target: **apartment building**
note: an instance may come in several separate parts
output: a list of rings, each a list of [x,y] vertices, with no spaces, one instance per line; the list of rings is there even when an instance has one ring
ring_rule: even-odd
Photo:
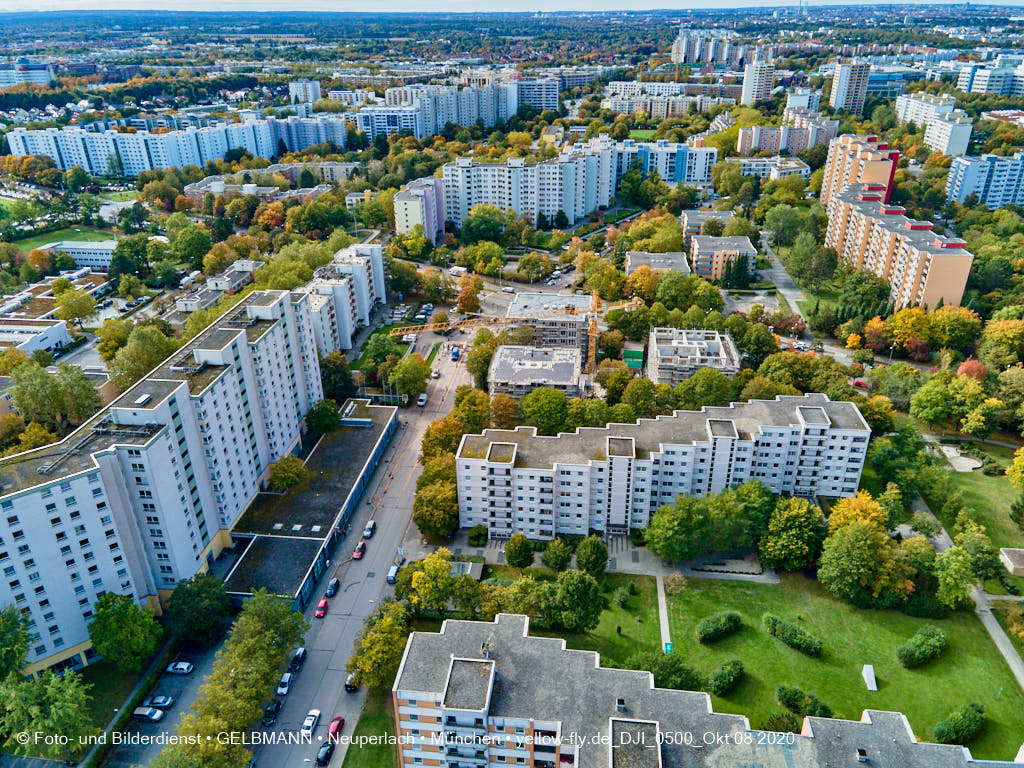
[[[1006,205],[1024,205],[1024,153],[1018,152],[1011,156],[986,155],[954,158],[951,164],[946,183],[946,200],[963,203],[970,197],[975,197],[980,204],[986,205],[993,210]]]
[[[558,112],[559,105],[560,80],[555,78],[524,78],[514,80],[517,91],[517,102],[520,107],[528,105],[534,109],[541,111],[548,110]]]
[[[806,110],[813,113],[817,113],[820,107],[821,92],[819,91],[807,88],[794,88],[787,91],[786,110],[797,109]]]
[[[52,67],[49,63],[33,62],[26,58],[19,58],[6,68],[0,69],[0,90],[12,86],[27,83],[32,83],[42,85],[49,85],[55,82],[55,75]]]
[[[819,199],[826,209],[830,200],[852,184],[864,184],[885,186],[885,201],[888,202],[899,155],[898,151],[889,149],[887,145],[874,136],[860,136],[845,134],[830,142]]]
[[[783,124],[779,126],[748,126],[740,129],[737,140],[737,153],[743,155],[764,151],[778,153],[786,150],[791,156],[802,150],[829,142],[836,137],[839,121],[827,119],[817,113],[802,109],[786,107],[783,117]]]
[[[965,243],[962,239],[934,233],[932,223],[908,218],[904,208],[886,203],[886,188],[880,185],[854,184],[831,199],[828,205],[828,223],[825,245],[836,249],[840,261],[859,269],[868,269],[891,284],[890,302],[896,307],[919,306],[933,309],[940,304],[960,305],[973,257],[964,247]]]
[[[652,328],[649,336],[646,377],[655,384],[666,384],[673,386],[688,379],[699,369],[712,368],[731,378],[741,368],[741,358],[734,341],[729,333],[712,330],[684,329],[662,327]]]
[[[744,66],[741,105],[751,106],[757,102],[769,100],[774,86],[775,72],[774,63],[769,60],[756,58]]]
[[[488,371],[489,395],[505,394],[517,399],[540,387],[545,387],[562,392],[569,398],[580,397],[584,389],[581,373],[583,356],[579,347],[542,348],[534,346],[500,345],[494,353]]]
[[[736,100],[742,96],[742,84],[716,82],[712,83],[698,82],[684,82],[634,81],[611,81],[606,87],[605,92],[609,98],[623,97],[630,98],[639,98],[643,96],[701,96]]]
[[[443,239],[444,232],[445,210],[443,195],[444,186],[441,179],[430,176],[412,181],[394,195],[394,207],[396,232],[401,236],[413,231],[416,226],[420,226],[427,240],[436,245],[439,239]]]
[[[624,266],[626,276],[631,274],[644,265],[654,271],[677,271],[689,274],[691,270],[686,252],[653,252],[627,251]]]
[[[949,94],[934,95],[929,93],[921,92],[920,93],[900,95],[895,102],[895,108],[897,119],[901,122],[911,122],[920,126],[926,125],[931,119],[952,113],[956,108],[956,98]]]
[[[857,114],[863,111],[867,92],[870,64],[865,62],[839,62],[835,66],[829,99],[830,105],[835,109],[845,110]]]
[[[315,103],[321,99],[321,85],[319,81],[306,79],[300,79],[288,82],[289,100],[290,104],[303,103]]]
[[[57,241],[40,246],[40,249],[51,253],[62,252],[68,255],[74,260],[76,267],[82,267],[97,271],[106,271],[109,267],[117,241],[112,239],[108,240],[90,242],[84,241]]]
[[[924,143],[931,150],[940,152],[949,156],[959,156],[967,153],[973,129],[973,122],[966,112],[956,109],[953,113],[934,118],[928,122],[925,132]]]
[[[547,539],[564,535],[585,535],[591,529],[614,535],[646,527],[654,511],[680,494],[698,496],[715,493],[748,480],[760,480],[775,494],[842,497],[856,494],[871,430],[853,403],[831,401],[824,394],[807,394],[685,411],[629,424],[612,424],[602,428],[583,428],[553,437],[537,436],[534,426],[464,435],[456,455],[460,526],[486,525],[490,537],[507,538],[518,531],[532,538]]]
[[[708,280],[722,279],[725,275],[727,267],[741,257],[746,257],[749,274],[755,275],[757,250],[746,236],[720,236],[694,235],[691,239],[691,266],[694,273]]]
[[[0,605],[12,604],[24,611],[32,634],[27,671],[82,666],[94,658],[87,631],[94,601],[107,590],[121,593],[158,611],[177,581],[201,573],[229,542],[231,526],[258,491],[270,464],[290,451],[298,441],[306,411],[323,396],[306,297],[282,291],[258,291],[251,294],[63,441],[0,460],[0,562],[7,577],[0,586]]]
[[[623,114],[648,113],[652,119],[665,119],[685,116],[694,111],[704,113],[720,105],[731,106],[737,101],[733,98],[699,95],[695,96],[683,95],[639,95],[637,96],[612,96],[602,100],[601,109],[609,109]]]
[[[66,321],[57,319],[35,319],[0,316],[0,352],[9,347],[16,348],[29,355],[36,350],[56,352],[72,342]]]
[[[335,101],[350,106],[355,107],[370,103],[376,103],[377,98],[374,90],[362,89],[356,90],[333,90],[328,92],[328,100]]]
[[[519,318],[533,329],[532,346],[548,348],[574,348],[580,350],[584,363],[587,359],[588,339],[587,314],[592,307],[591,296],[517,292],[505,313],[507,318]],[[567,315],[554,315],[561,309],[567,310]]]
[[[93,175],[114,174],[131,178],[144,171],[190,165],[204,166],[207,162],[222,159],[230,149],[242,148],[257,157],[270,158],[276,157],[281,141],[290,152],[329,142],[341,148],[345,145],[348,120],[343,114],[303,118],[294,115],[281,119],[269,118],[239,123],[229,123],[157,133],[143,131],[124,133],[114,130],[92,131],[76,126],[30,130],[20,127],[6,133],[12,156],[43,155],[51,157],[58,168],[64,171],[77,164]]]
[[[681,64],[695,64],[699,63],[737,65],[756,56],[758,52],[757,47],[734,42],[735,33],[727,30],[691,29],[682,28],[674,41],[671,51],[671,62]]]
[[[809,180],[811,173],[809,165],[800,159],[793,157],[776,156],[771,157],[739,158],[738,163],[742,175],[754,176],[764,179],[775,180],[791,176],[798,176]]]
[[[597,652],[567,649],[564,639],[531,635],[529,616],[500,614],[491,622],[448,619],[437,632],[414,631],[409,635],[391,692],[400,768],[428,765],[446,766],[523,765],[532,768],[774,768],[820,768],[824,766],[898,766],[902,768],[1010,768],[1011,762],[976,761],[964,746],[920,743],[904,714],[865,709],[859,721],[805,717],[799,734],[754,731],[745,715],[715,713],[708,693],[658,688],[651,672],[603,667]]]
[[[723,226],[733,217],[734,213],[730,210],[726,211],[722,211],[710,209],[683,210],[680,215],[684,238],[688,238],[700,234],[704,223],[708,221],[713,220],[721,222]]]

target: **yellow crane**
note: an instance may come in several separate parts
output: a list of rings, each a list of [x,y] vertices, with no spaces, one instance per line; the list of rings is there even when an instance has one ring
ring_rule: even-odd
[[[588,317],[588,369],[592,374],[596,368],[598,332],[597,317],[615,309],[635,309],[644,304],[643,300],[637,297],[619,302],[604,302],[595,291],[592,295],[591,308],[584,309],[568,304],[561,307],[525,316],[502,316],[480,315],[459,320],[426,323],[392,328],[389,333],[393,337],[430,332],[446,333],[454,330],[496,325],[521,324],[528,324],[536,320],[545,318],[583,315]],[[557,294],[551,297],[553,305],[559,298]]]

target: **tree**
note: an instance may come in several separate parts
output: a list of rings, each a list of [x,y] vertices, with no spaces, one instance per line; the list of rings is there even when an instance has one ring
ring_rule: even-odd
[[[118,284],[118,294],[123,297],[128,298],[134,298],[145,295],[145,287],[142,282],[136,275],[130,274],[125,274],[120,277]]]
[[[997,578],[1004,572],[998,550],[987,535],[984,528],[972,521],[958,534],[954,538],[955,544],[966,552],[970,558],[972,571],[976,580],[981,581]]]
[[[457,301],[457,308],[460,312],[467,313],[480,313],[481,307],[478,292],[472,285],[465,285],[460,291]]]
[[[387,282],[387,287],[392,291],[399,294],[405,294],[411,292],[419,283],[420,279],[415,265],[407,262],[392,259],[388,263],[388,268],[389,272]]]
[[[429,555],[417,564],[412,573],[407,597],[414,608],[421,611],[428,610],[443,614],[450,598],[453,584],[451,569],[452,556],[450,551],[442,547]]]
[[[123,392],[163,361],[177,348],[175,342],[167,338],[156,326],[140,325],[133,328],[124,347],[118,350],[109,366],[113,380],[119,391]]]
[[[533,565],[534,559],[534,551],[531,543],[523,533],[514,533],[506,543],[505,550],[506,561],[510,567],[518,568],[522,569]]]
[[[490,400],[486,392],[473,388],[465,392],[460,399],[457,394],[456,413],[463,425],[463,432],[468,433],[479,433],[489,426],[490,420]]]
[[[773,244],[780,246],[788,246],[793,245],[801,226],[801,218],[798,210],[787,204],[778,204],[771,208],[765,216],[765,226],[773,235]]]
[[[5,455],[11,455],[47,445],[57,441],[57,435],[47,430],[41,424],[35,423],[31,423],[26,426],[24,431],[18,436],[18,443],[7,451]]]
[[[178,581],[169,599],[167,617],[168,627],[173,635],[184,640],[204,645],[210,645],[216,641],[230,615],[230,602],[222,580],[211,574],[206,573],[196,575],[188,579]]]
[[[325,397],[339,403],[343,403],[357,393],[358,389],[346,356],[338,350],[334,350],[320,361],[321,378]]]
[[[698,370],[688,379],[677,384],[673,391],[675,407],[679,409],[690,410],[699,410],[704,406],[726,406],[732,400],[733,388],[732,384],[724,374],[714,368],[703,368]]]
[[[504,394],[498,394],[491,398],[490,405],[490,409],[491,427],[498,429],[512,429],[518,424],[518,407],[515,401],[511,396]]]
[[[96,302],[92,295],[81,289],[73,289],[64,292],[57,300],[56,316],[60,319],[81,325],[82,321],[94,316],[96,312]]]
[[[30,744],[31,752],[51,758],[69,760],[72,756],[71,747],[93,731],[88,704],[91,699],[90,686],[84,683],[80,674],[73,670],[68,670],[59,675],[48,669],[35,679],[21,679],[13,675],[0,684],[0,731],[10,735],[7,742],[17,752],[28,753]],[[44,740],[31,740],[21,744],[15,736],[21,733],[45,734],[48,738]]]
[[[771,514],[766,533],[759,543],[759,555],[762,563],[776,570],[797,570],[809,564],[817,555],[825,536],[825,521],[821,510],[803,498],[795,497],[788,499],[780,499]]]
[[[861,490],[853,497],[841,498],[834,503],[828,522],[829,528],[829,535],[833,535],[844,526],[856,521],[868,524],[880,531],[887,531],[887,517],[881,506],[867,491]]]
[[[140,608],[128,596],[107,592],[94,603],[94,616],[88,627],[90,639],[96,651],[102,658],[115,664],[122,673],[139,671],[147,659],[155,652],[161,636],[161,629],[150,611]]]
[[[273,491],[282,492],[297,485],[305,478],[307,471],[304,464],[300,458],[292,454],[288,454],[270,465],[268,485]]]
[[[554,435],[563,429],[567,415],[567,399],[564,393],[547,387],[539,387],[529,393],[520,400],[520,409],[522,416],[522,423],[535,426],[539,435]]]
[[[202,269],[204,256],[212,248],[212,239],[209,231],[197,226],[189,225],[177,233],[171,244],[174,252],[179,260],[188,262],[194,269]]]
[[[570,570],[559,573],[556,584],[556,598],[560,616],[560,623],[569,632],[588,632],[596,628],[600,620],[603,604],[598,583],[594,577],[588,573],[577,570]]]
[[[480,204],[471,209],[463,221],[462,227],[461,240],[464,244],[471,244],[481,241],[501,242],[506,219],[504,212],[496,206],[488,204]]]
[[[604,542],[597,535],[590,535],[582,540],[576,547],[576,565],[578,569],[596,578],[603,574],[607,566],[608,560],[608,551]]]
[[[897,545],[874,524],[856,520],[845,525],[826,539],[819,563],[818,578],[821,584],[836,595],[860,605],[870,597],[876,597],[884,591],[892,576],[892,549]]]
[[[12,371],[21,364],[29,361],[29,357],[22,351],[14,347],[7,347],[0,355],[0,375],[9,376]]]
[[[119,318],[111,318],[102,323],[96,333],[98,341],[97,350],[104,361],[110,362],[119,350],[127,344],[129,336],[134,325],[131,320]]]
[[[547,547],[541,555],[541,562],[547,567],[555,571],[563,571],[568,565],[572,556],[572,548],[562,538],[556,538],[549,542]]]
[[[0,609],[0,681],[4,680],[13,674],[20,672],[26,660],[30,638],[25,616],[13,604]]]
[[[410,399],[414,399],[426,391],[427,381],[431,372],[430,367],[422,356],[417,353],[412,353],[402,358],[394,368],[391,374],[389,383],[400,394],[407,395]]]
[[[340,426],[339,405],[332,399],[323,399],[314,404],[306,414],[306,425],[312,435],[319,436],[332,431]]]
[[[459,525],[457,488],[453,482],[438,482],[417,489],[413,505],[413,521],[425,537],[449,539]]]
[[[936,596],[939,601],[951,608],[955,608],[969,600],[971,590],[976,580],[972,566],[971,558],[967,551],[958,546],[954,546],[936,555],[934,568],[937,585]]]
[[[426,428],[421,444],[421,461],[425,462],[446,454],[454,454],[457,449],[463,434],[462,421],[453,413],[434,421]]]
[[[409,611],[402,603],[386,603],[368,618],[361,633],[357,638],[346,669],[355,675],[355,684],[378,689],[389,688],[393,683],[404,652],[408,633]]]
[[[621,402],[629,406],[639,418],[652,418],[657,415],[658,410],[655,403],[655,385],[650,380],[642,378],[631,379],[621,396]]]

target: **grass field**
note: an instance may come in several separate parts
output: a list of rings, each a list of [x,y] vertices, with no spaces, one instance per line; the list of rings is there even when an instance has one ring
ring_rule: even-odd
[[[748,678],[729,697],[714,697],[714,710],[748,715],[754,727],[761,726],[768,715],[782,709],[774,700],[775,687],[784,682],[820,696],[840,718],[859,719],[864,708],[904,711],[920,740],[930,740],[934,725],[956,707],[974,700],[986,706],[986,729],[969,745],[976,758],[1010,760],[1019,746],[1024,727],[1024,696],[981,624],[973,614],[961,613],[935,623],[946,633],[949,643],[942,658],[914,670],[906,670],[895,661],[895,648],[926,622],[895,611],[861,611],[830,596],[819,584],[800,575],[784,575],[780,586],[738,582],[689,580],[684,591],[668,598],[674,651],[683,654],[691,665],[705,674],[731,658],[742,659]],[[764,632],[760,616],[768,610],[823,638],[827,652],[819,659],[812,659],[792,650]],[[700,645],[694,638],[694,626],[703,617],[728,608],[742,614],[745,626],[739,633],[713,646]],[[861,678],[862,664],[873,663],[880,690],[868,693]]]
[[[370,690],[367,697],[363,710],[355,727],[350,733],[353,740],[362,737],[394,737],[393,705],[389,690]],[[395,746],[386,742],[378,744],[351,745],[345,755],[343,768],[393,768],[397,763],[397,756]]]
[[[639,140],[645,141],[653,139],[656,133],[656,129],[632,129],[629,133],[629,138]]]
[[[127,191],[116,191],[104,192],[100,195],[103,199],[116,202],[132,201],[140,199],[140,193],[137,191],[125,190]]]
[[[365,351],[370,339],[379,334],[388,334],[393,326],[387,325],[373,331],[367,339],[361,346],[361,350]],[[361,358],[350,363],[350,367],[354,370],[360,370],[363,358]],[[396,344],[400,350],[399,355],[404,354],[405,350],[409,345],[396,339]]]
[[[1024,533],[1009,518],[1010,504],[1020,495],[1004,475],[985,476],[981,471],[953,473],[953,486],[961,493],[966,504],[975,511],[978,521],[986,527],[988,535],[996,547],[1024,547]],[[987,455],[992,457],[1003,466],[1008,464],[1014,452],[1012,448],[979,443],[979,448]],[[931,498],[925,493],[925,500],[947,529],[951,529],[956,520],[942,519],[941,510],[944,499]]]
[[[75,227],[62,229],[14,241],[21,252],[27,252],[46,244],[57,241],[101,241],[115,238],[115,234],[97,229],[80,225]]]

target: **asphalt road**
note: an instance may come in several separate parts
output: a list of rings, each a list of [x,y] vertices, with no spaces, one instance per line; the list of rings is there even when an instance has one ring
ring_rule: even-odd
[[[324,574],[322,587],[336,573],[342,581],[341,588],[324,619],[311,618],[316,601],[312,601],[306,615],[312,626],[306,636],[308,658],[302,670],[297,674],[276,725],[266,731],[272,733],[296,732],[309,709],[319,709],[322,715],[311,744],[265,744],[256,751],[258,768],[279,768],[312,762],[334,716],[345,717],[343,735],[352,734],[365,699],[365,689],[351,694],[344,692],[345,668],[357,634],[382,597],[392,591],[384,579],[410,524],[415,481],[421,469],[418,460],[420,443],[424,429],[433,420],[451,410],[456,387],[472,381],[461,358],[459,363],[452,362],[449,355],[440,350],[432,366],[441,372],[441,378],[428,381],[428,403],[423,409],[413,406],[400,413],[407,425],[396,434],[386,457],[375,473],[370,489],[352,523],[351,532],[338,551],[343,560]],[[365,523],[372,517],[377,521],[377,534],[367,542],[367,552],[360,562],[349,558]],[[340,742],[330,765],[336,768],[343,762],[347,742]],[[429,351],[428,341],[446,341],[432,335],[418,343]],[[469,336],[458,336],[452,340],[465,341]]]

